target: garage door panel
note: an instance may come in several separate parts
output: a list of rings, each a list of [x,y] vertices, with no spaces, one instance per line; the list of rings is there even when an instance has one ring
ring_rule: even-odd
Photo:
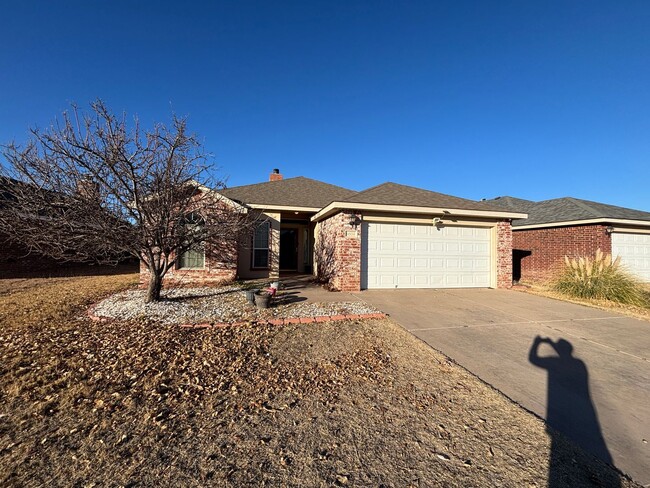
[[[457,287],[486,287],[490,285],[490,275],[491,231],[486,228],[458,227],[447,227],[437,228],[431,225],[387,224],[364,223],[363,233],[364,243],[363,249],[362,288],[434,288]]]
[[[644,282],[650,282],[650,234],[618,233],[612,233],[612,256],[621,256],[621,264],[631,273]]]
[[[411,251],[412,247],[412,242],[410,241],[399,241],[397,247],[398,251]]]

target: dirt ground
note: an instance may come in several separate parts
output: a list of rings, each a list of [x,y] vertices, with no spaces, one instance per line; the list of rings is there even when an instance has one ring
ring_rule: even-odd
[[[133,285],[134,277],[110,277],[0,283],[0,486],[419,486],[477,487],[490,486],[638,486],[548,429],[545,424],[388,320],[337,322],[277,327],[250,326],[197,330],[146,322],[92,323],[81,314],[88,303],[107,293]]]

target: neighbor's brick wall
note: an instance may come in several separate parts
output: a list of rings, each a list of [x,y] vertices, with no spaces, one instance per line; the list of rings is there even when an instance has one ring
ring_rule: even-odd
[[[332,267],[331,272],[330,284],[334,288],[341,291],[360,291],[361,283],[361,224],[354,227],[349,224],[352,217],[356,216],[360,222],[361,214],[352,210],[347,210],[338,213],[318,224],[319,239],[326,239],[333,244],[333,263],[316,263],[317,266],[327,265]]]
[[[203,269],[180,269],[176,267],[169,270],[165,276],[163,282],[163,287],[168,286],[201,286],[227,283],[235,280],[237,276],[238,246],[236,242],[226,242],[219,249],[218,253],[206,249],[205,266]],[[141,261],[140,266],[140,288],[146,288],[149,281],[150,273]]]
[[[497,223],[497,288],[510,288],[512,285],[512,254],[513,236],[512,227],[510,221],[502,221]]]
[[[537,282],[549,279],[562,263],[565,255],[570,257],[591,256],[595,255],[597,248],[606,254],[611,254],[611,236],[607,234],[605,225],[585,225],[581,226],[575,226],[513,231],[513,250],[523,251],[525,255],[521,258],[521,282]]]
[[[106,273],[107,267],[101,267],[89,263],[77,262],[66,262],[60,261],[41,255],[36,252],[31,252],[26,246],[20,245],[9,239],[6,235],[0,234],[0,249],[2,252],[0,255],[0,279],[13,278],[41,277],[56,276],[70,276],[100,273]]]

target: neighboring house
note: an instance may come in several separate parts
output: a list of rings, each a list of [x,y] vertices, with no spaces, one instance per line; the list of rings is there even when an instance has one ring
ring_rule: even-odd
[[[368,288],[442,288],[465,287],[509,287],[512,283],[511,219],[526,218],[525,213],[503,209],[485,202],[478,202],[393,183],[387,183],[359,192],[303,177],[284,179],[277,169],[273,171],[268,182],[231,188],[220,191],[224,196],[260,214],[260,224],[248,241],[238,245],[236,261],[234,255],[229,263],[210,263],[199,257],[193,256],[191,269],[185,270],[183,260],[170,274],[171,279],[194,283],[239,278],[274,278],[285,272],[310,273],[330,283],[333,288],[345,291],[355,291]]]
[[[568,197],[537,202],[505,196],[486,201],[507,210],[527,213],[529,218],[513,221],[513,281],[541,281],[549,278],[562,262],[565,255],[570,257],[593,256],[599,248],[605,253],[621,257],[621,263],[632,273],[643,281],[650,282],[650,212],[626,208]]]
[[[99,267],[89,260],[57,260],[29,247],[26,243],[19,240],[14,236],[0,231],[0,248],[3,252],[0,256],[0,278],[11,278],[45,276],[72,275],[110,273],[112,266]],[[34,191],[35,187],[15,179],[0,176],[0,211],[17,203],[16,194],[27,189]],[[125,256],[120,260],[119,264],[135,268],[137,264],[132,258]],[[56,195],[53,191],[47,194]]]

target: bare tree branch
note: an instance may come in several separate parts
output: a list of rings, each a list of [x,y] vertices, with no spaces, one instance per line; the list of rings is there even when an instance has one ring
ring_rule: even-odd
[[[225,182],[214,179],[215,168],[195,135],[188,133],[186,120],[173,115],[171,127],[156,123],[151,131],[142,131],[136,117],[132,130],[128,128],[125,113],[119,118],[112,114],[100,99],[91,104],[91,110],[86,114],[74,106],[46,130],[32,129],[30,139],[23,147],[13,142],[3,146],[3,153],[10,167],[2,177],[3,192],[10,196],[0,208],[0,230],[13,240],[27,245],[29,249],[60,260],[93,261],[99,263],[114,263],[128,254],[142,260],[150,271],[149,300],[159,300],[163,277],[184,252],[201,244],[214,260],[253,225],[246,210],[218,194]],[[202,226],[186,225],[189,214],[200,215]]]

